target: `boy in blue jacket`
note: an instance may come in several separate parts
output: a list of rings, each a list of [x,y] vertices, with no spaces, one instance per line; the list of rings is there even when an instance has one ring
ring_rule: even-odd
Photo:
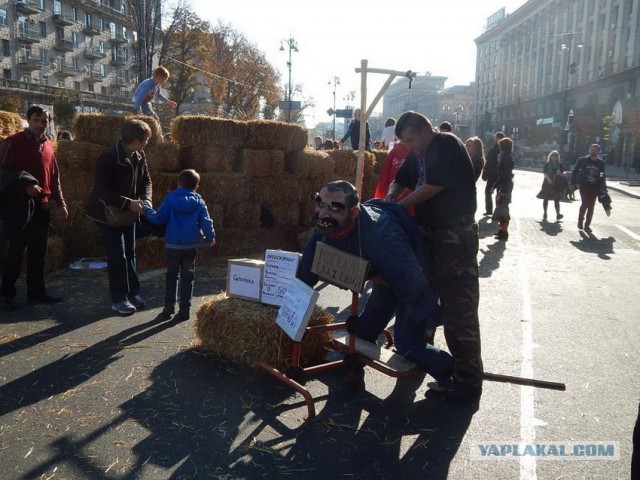
[[[167,195],[157,211],[145,205],[144,210],[146,217],[150,223],[157,225],[166,224],[165,238],[167,253],[167,266],[165,296],[165,304],[162,314],[165,318],[170,318],[175,312],[175,305],[177,298],[178,280],[180,284],[179,310],[175,318],[180,321],[189,320],[195,273],[195,260],[198,249],[205,248],[215,245],[215,233],[213,223],[203,198],[196,191],[199,185],[200,177],[198,173],[191,169],[181,171],[178,177],[178,188]]]

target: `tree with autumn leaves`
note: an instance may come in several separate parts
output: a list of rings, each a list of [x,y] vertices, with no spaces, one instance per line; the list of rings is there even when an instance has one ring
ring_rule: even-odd
[[[169,69],[171,76],[167,86],[171,93],[171,97],[177,104],[176,112],[179,111],[180,105],[188,101],[196,87],[204,84],[209,90],[212,99],[207,113],[227,118],[248,119],[260,118],[273,119],[282,93],[279,74],[267,61],[262,53],[242,34],[229,25],[221,24],[212,26],[197,15],[188,4],[180,4],[174,11],[171,22],[164,31],[158,62]]]

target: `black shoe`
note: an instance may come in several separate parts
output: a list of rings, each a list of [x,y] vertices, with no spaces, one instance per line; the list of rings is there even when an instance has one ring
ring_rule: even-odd
[[[178,321],[179,322],[186,321],[190,319],[190,315],[189,312],[186,312],[180,311],[174,316],[174,320]]]
[[[478,400],[482,394],[482,386],[476,386],[461,382],[457,380],[453,380],[451,384],[441,384],[437,382],[437,388],[434,388],[435,385],[429,384],[431,391],[442,393],[445,399],[451,401],[471,401]]]
[[[175,311],[175,309],[174,308],[165,306],[159,316],[165,319],[169,319],[170,318],[174,315]]]
[[[556,221],[560,221],[563,217],[563,215],[559,213],[558,212],[556,219]]]
[[[14,298],[10,297],[3,297],[2,301],[0,303],[0,310],[10,312],[14,311],[16,308],[16,304]]]
[[[47,294],[42,295],[37,297],[33,297],[28,299],[28,305],[41,304],[54,304],[63,302],[63,297],[57,297],[51,296]]]
[[[584,228],[584,231],[588,233],[591,233],[592,231],[591,227],[588,225],[587,224]]]
[[[543,215],[543,220],[545,221],[547,220],[547,216],[546,211]]]
[[[504,230],[500,230],[496,235],[495,238],[499,240],[502,240],[507,241],[509,237],[508,231]]]

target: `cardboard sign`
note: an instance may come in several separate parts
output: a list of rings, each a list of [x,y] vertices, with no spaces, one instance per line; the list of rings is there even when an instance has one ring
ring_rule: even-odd
[[[365,283],[367,278],[368,270],[370,265],[368,260],[344,252],[336,248],[330,246],[322,242],[317,242],[316,248],[311,271],[329,283],[357,292],[362,292]]]
[[[244,258],[245,259],[228,259],[228,268],[226,288],[227,296],[260,302],[261,300],[263,270],[264,266],[264,261]]]
[[[262,303],[274,305],[281,305],[283,297],[286,292],[291,279],[295,277],[301,255],[298,253],[279,250],[271,250],[267,249],[265,253],[265,257],[262,288]]]
[[[276,324],[295,342],[300,342],[303,337],[310,318],[319,295],[319,293],[297,278],[292,278],[286,292],[283,296],[276,320]]]

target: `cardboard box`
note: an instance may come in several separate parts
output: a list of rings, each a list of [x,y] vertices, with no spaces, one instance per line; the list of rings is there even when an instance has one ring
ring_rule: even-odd
[[[229,259],[226,286],[226,293],[228,297],[239,298],[252,301],[261,302],[262,284],[264,265],[265,261],[245,258],[239,259]]]

